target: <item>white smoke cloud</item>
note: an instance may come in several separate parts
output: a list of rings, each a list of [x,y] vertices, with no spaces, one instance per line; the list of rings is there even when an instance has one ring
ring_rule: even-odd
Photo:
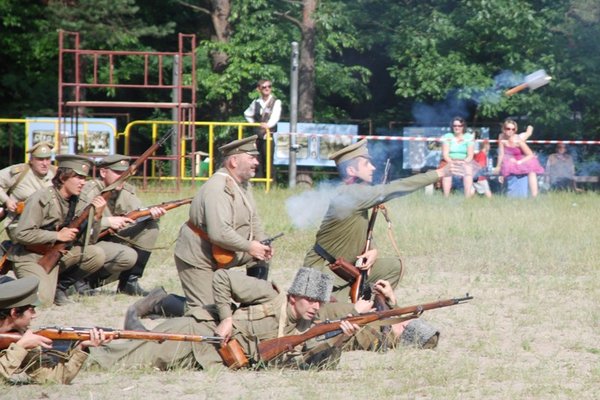
[[[319,184],[317,190],[309,190],[293,196],[287,199],[286,204],[286,210],[294,226],[300,229],[317,228],[327,211],[330,201],[335,197],[336,191],[336,184],[332,182],[324,182]]]

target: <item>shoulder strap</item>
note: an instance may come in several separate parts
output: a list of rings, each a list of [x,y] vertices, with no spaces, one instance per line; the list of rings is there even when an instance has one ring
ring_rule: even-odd
[[[237,183],[233,177],[228,174],[221,172],[216,172],[215,174],[221,175],[226,177],[229,181],[233,183],[233,185],[237,190],[241,197],[243,202],[246,207],[250,212],[250,239],[248,240],[253,240],[254,236],[253,227],[254,226],[253,221],[253,211],[250,203],[247,197]],[[234,225],[234,229],[236,228]]]
[[[26,164],[22,171],[19,174],[15,182],[6,192],[6,193],[9,197],[10,195],[15,188],[19,185],[25,177],[30,168],[29,164]]]

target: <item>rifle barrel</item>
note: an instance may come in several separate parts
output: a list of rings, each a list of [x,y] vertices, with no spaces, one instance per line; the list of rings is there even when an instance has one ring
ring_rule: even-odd
[[[423,304],[361,314],[333,321],[327,321],[315,325],[302,334],[292,335],[261,341],[258,345],[258,350],[260,359],[267,362],[284,353],[291,350],[300,344],[308,340],[335,330],[339,329],[342,321],[346,321],[361,326],[380,320],[387,320],[392,324],[415,318],[425,311],[460,304],[474,298],[467,293],[464,297],[437,301]]]

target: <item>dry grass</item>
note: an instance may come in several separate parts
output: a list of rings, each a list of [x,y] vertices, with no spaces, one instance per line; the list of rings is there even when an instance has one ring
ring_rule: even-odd
[[[452,399],[509,398],[546,399],[597,398],[600,379],[600,350],[598,329],[600,325],[599,259],[598,198],[596,194],[546,194],[535,200],[514,200],[503,198],[465,200],[458,195],[449,199],[417,193],[388,203],[399,245],[403,252],[407,273],[397,292],[402,304],[407,305],[470,293],[476,297],[470,304],[428,312],[424,317],[441,329],[440,346],[435,350],[400,349],[383,354],[360,352],[345,353],[337,370],[320,372],[283,370],[230,372],[224,370],[159,372],[146,369],[122,371],[83,371],[72,385],[4,387],[0,395],[1,399],[105,399],[119,397],[131,399],[165,398],[190,399],[296,399],[347,398]],[[274,234],[282,230],[287,235],[275,242],[277,254],[272,265],[272,278],[284,286],[289,283],[314,238],[315,229],[299,230],[292,226],[285,210],[285,200],[298,192],[276,189],[267,195],[257,190],[256,196],[267,232]],[[124,310],[133,298],[109,293],[115,288],[110,286],[102,296],[86,299],[73,306],[43,310],[36,324],[121,326]],[[168,213],[161,222],[160,244],[169,248],[153,252],[148,271],[142,282],[147,287],[162,285],[170,292],[182,293],[172,259],[173,242],[180,226],[187,217],[187,209],[183,207]],[[179,194],[144,194],[146,204],[158,203],[169,198],[182,198],[194,193],[189,187]],[[378,225],[376,240],[383,253],[391,254],[382,220]]]

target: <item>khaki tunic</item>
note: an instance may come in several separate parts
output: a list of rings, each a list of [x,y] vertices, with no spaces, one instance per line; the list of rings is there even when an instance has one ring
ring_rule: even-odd
[[[106,255],[106,263],[104,267],[112,274],[111,278],[105,279],[106,283],[115,280],[122,271],[132,268],[137,260],[137,252],[130,246],[135,246],[143,250],[152,250],[158,238],[159,228],[157,221],[150,218],[119,231],[117,235],[106,236],[103,240],[97,243],[104,251]],[[115,190],[107,202],[107,206],[104,210],[101,222],[101,231],[110,228],[108,218],[114,216],[121,216],[143,207],[141,200],[137,197],[134,186],[126,182],[121,190]],[[88,205],[96,196],[100,195],[106,186],[103,182],[96,180],[90,180],[84,187],[81,194],[81,204]]]
[[[338,188],[337,194],[332,201],[316,235],[316,242],[335,258],[342,257],[351,263],[356,262],[356,257],[364,251],[366,242],[369,218],[369,210],[373,207],[384,203],[394,198],[399,197],[436,182],[439,178],[435,170],[429,172],[393,181],[388,184],[372,185],[357,184],[343,185]],[[378,258],[371,270],[368,282],[373,283],[380,279],[389,280],[393,287],[397,286],[401,273],[401,262],[396,258]],[[311,248],[304,259],[304,266],[317,268],[322,271],[329,271],[328,263]],[[334,288],[337,296],[343,299],[348,297],[349,289],[348,283],[335,275]]]
[[[0,204],[4,204],[10,198],[17,202],[25,201],[29,197],[38,190],[52,185],[52,179],[55,174],[55,168],[51,166],[46,176],[40,177],[35,174],[28,164],[20,163],[0,170]],[[19,218],[13,213],[9,213],[6,220],[7,225],[7,233],[12,241],[12,232],[16,226]],[[20,179],[21,174],[26,174]],[[20,180],[16,186],[15,185],[19,179]],[[10,190],[10,194],[6,193]]]
[[[0,375],[5,382],[16,383],[40,383],[55,382],[67,384],[73,380],[80,370],[88,356],[86,353],[78,349],[71,350],[68,354],[58,353],[53,357],[49,357],[48,353],[42,352],[39,349],[27,350],[13,342],[8,348],[0,352]]]
[[[283,335],[294,334],[311,327],[311,321],[297,320],[293,318],[285,294],[279,292],[272,283],[248,276],[242,271],[219,269],[214,275],[215,300],[219,316],[223,318],[233,315],[234,323],[234,331],[232,337],[238,340],[250,360],[258,362],[257,341],[278,337],[280,331]],[[131,340],[120,344],[113,343],[97,348],[90,348],[91,359],[102,367],[151,365],[162,369],[176,367],[203,369],[224,364],[217,352],[218,344],[178,342],[136,342]],[[189,316],[169,319],[157,326],[153,331],[185,334],[214,336],[216,325],[214,321],[204,321],[200,316],[194,316],[193,309]],[[334,318],[346,315],[353,310],[352,305],[338,303],[323,306],[320,313],[320,318]],[[242,304],[232,315],[231,299]],[[297,354],[293,357],[286,355],[286,362],[295,361]]]
[[[256,208],[250,185],[237,184],[225,168],[220,168],[199,190],[192,201],[189,213],[189,221],[207,233],[210,241],[203,240],[186,224],[182,225],[175,245],[175,263],[189,307],[197,307],[213,304],[212,285],[213,271],[216,265],[211,252],[211,243],[235,252],[235,258],[226,268],[245,265],[249,266],[257,262],[248,253],[251,240],[262,240],[266,238]]]
[[[53,186],[39,190],[26,200],[26,205],[18,224],[14,231],[15,245],[11,250],[9,258],[14,264],[14,270],[18,279],[27,276],[36,276],[40,281],[38,296],[43,304],[52,304],[58,279],[58,275],[68,271],[72,267],[76,265],[82,270],[90,274],[99,269],[104,263],[105,256],[103,251],[95,245],[89,245],[84,248],[80,245],[76,245],[69,249],[60,259],[57,267],[48,274],[37,262],[42,256],[36,253],[27,251],[24,246],[28,245],[43,244],[54,245],[57,240],[58,231],[54,229],[41,229],[45,227],[58,227],[65,221],[70,205]],[[98,232],[100,224],[96,221],[93,225],[92,232]]]

